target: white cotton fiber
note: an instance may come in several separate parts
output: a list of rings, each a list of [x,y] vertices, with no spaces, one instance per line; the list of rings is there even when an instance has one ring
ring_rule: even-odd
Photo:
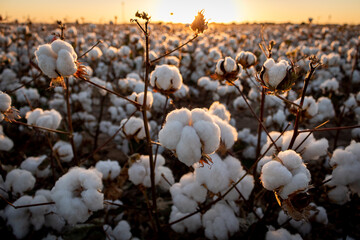
[[[219,127],[211,122],[201,120],[194,123],[193,127],[196,131],[197,135],[199,136],[201,141],[203,144],[203,151],[208,154],[212,153],[218,148],[220,141],[220,131]]]
[[[95,167],[98,171],[102,173],[102,177],[105,181],[107,179],[112,180],[114,179],[120,174],[121,168],[118,162],[119,161],[114,161],[107,159],[109,160],[98,161],[95,166]]]
[[[170,149],[176,149],[176,147],[180,139],[182,132],[183,126],[184,126],[181,122],[174,120],[176,121],[169,121],[167,124],[166,128],[164,127],[159,133],[159,140],[162,144],[164,146]]]
[[[180,139],[176,147],[176,152],[179,159],[182,162],[188,166],[190,166],[194,163],[200,160],[201,156],[201,144],[200,139],[195,130],[195,129],[189,126],[185,126],[182,131]]]
[[[8,191],[10,191],[16,194],[22,195],[23,193],[27,191],[32,190],[35,184],[36,180],[33,175],[29,171],[20,169],[12,169],[6,176],[5,185]]]
[[[278,157],[286,168],[291,171],[292,170],[299,167],[303,162],[301,157],[299,154],[292,150],[287,150],[279,153],[277,157]]]
[[[266,60],[264,64],[265,72],[263,76],[264,81],[267,86],[272,88],[276,88],[285,77],[286,76],[289,65],[287,61],[283,60],[277,63],[275,63],[274,59],[270,58]]]
[[[201,226],[201,215],[202,214],[199,213],[187,218],[180,222],[171,225],[171,227],[175,232],[180,233],[188,232],[191,233],[195,233]],[[170,214],[169,223],[170,223],[179,219],[180,219],[188,214],[180,212],[176,207],[177,206],[172,206],[172,210]]]
[[[59,156],[60,160],[66,162],[70,162],[73,158],[74,156],[71,144],[63,141],[61,140],[59,140],[59,141],[55,143],[53,147],[53,151]]]
[[[283,228],[281,228],[277,230],[269,230],[266,234],[265,239],[268,240],[302,240],[302,237],[298,234],[293,235],[289,233],[290,232]]]
[[[261,180],[264,187],[269,190],[273,190],[290,182],[292,178],[292,175],[288,169],[283,165],[279,162],[275,161],[270,161],[263,166],[261,173]]]
[[[9,108],[10,110],[11,104],[11,98],[8,94],[4,93],[1,90],[0,93],[0,112],[4,112],[8,110]]]
[[[279,196],[280,195],[282,199],[286,199],[290,194],[298,190],[305,189],[306,189],[309,183],[309,180],[305,173],[299,173],[292,177],[291,181],[284,186],[279,192]]]
[[[47,157],[46,155],[40,155],[42,156],[33,157],[29,157],[27,158],[21,163],[20,168],[28,171],[35,175],[37,177],[44,178],[50,175],[50,173],[51,173],[49,164],[45,167],[41,169],[39,169],[40,166]]]
[[[46,128],[55,129],[57,129],[59,126],[62,118],[59,112],[53,109],[44,111],[42,109],[38,108],[34,110],[26,113],[26,117],[27,121],[28,124]]]

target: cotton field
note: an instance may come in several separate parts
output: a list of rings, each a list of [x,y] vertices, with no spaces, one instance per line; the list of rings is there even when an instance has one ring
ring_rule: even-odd
[[[266,239],[360,239],[360,31],[360,27],[351,25],[283,24],[249,24],[235,25],[209,24],[201,10],[191,25],[152,23],[149,14],[138,12],[129,24],[30,24],[0,23],[0,235],[6,239]]]

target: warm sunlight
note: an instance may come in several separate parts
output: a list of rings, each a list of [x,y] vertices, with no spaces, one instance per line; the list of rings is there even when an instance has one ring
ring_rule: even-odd
[[[175,0],[161,0],[158,6],[156,15],[158,19],[153,19],[167,22],[182,23],[190,23],[194,20],[194,16],[198,13],[197,12],[203,9],[205,10],[205,16],[209,22],[216,22],[229,23],[235,21],[243,21],[241,12],[235,0],[225,0],[217,2],[211,2],[207,0],[200,0],[196,1],[192,0],[184,0],[180,2]]]

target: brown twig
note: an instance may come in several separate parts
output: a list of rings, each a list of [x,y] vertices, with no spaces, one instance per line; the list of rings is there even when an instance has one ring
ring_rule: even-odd
[[[78,59],[82,58],[83,57],[94,48],[101,43],[102,43],[102,40],[98,40],[96,44],[94,45],[84,53],[77,58]]]
[[[26,126],[31,127],[37,129],[44,130],[49,132],[58,133],[69,135],[71,133],[63,131],[54,129],[47,128],[34,125],[21,122],[14,120],[12,120],[11,123],[15,123],[17,124]]]

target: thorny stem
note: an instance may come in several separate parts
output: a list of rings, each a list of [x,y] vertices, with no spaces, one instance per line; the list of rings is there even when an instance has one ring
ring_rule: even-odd
[[[70,134],[69,135],[70,144],[71,144],[74,157],[74,161],[75,165],[78,165],[79,163],[77,157],[77,155],[74,141],[73,136],[73,132],[72,119],[70,101],[70,97],[69,82],[68,77],[65,77],[66,81],[65,97],[66,101],[67,111],[67,117],[68,129]]]
[[[177,47],[169,52],[168,52],[161,56],[151,61],[150,60],[150,64],[152,64],[158,61],[164,57],[168,56],[169,55],[179,49],[183,47],[194,40],[200,35],[196,34],[195,35],[195,36],[183,44]]]
[[[152,204],[152,214],[154,215],[156,226],[155,230],[154,228],[156,234],[158,234],[160,230],[160,224],[158,214],[157,203],[156,199],[155,176],[155,168],[153,156],[152,151],[152,141],[150,135],[149,124],[148,126],[147,110],[146,105],[147,107],[147,94],[149,83],[149,72],[150,68],[149,53],[149,42],[148,25],[148,21],[146,21],[145,24],[145,31],[142,29],[144,31],[145,39],[146,52],[145,59],[145,76],[144,97],[142,111],[144,126],[145,131],[149,158],[150,164],[150,178],[151,182]]]
[[[256,165],[258,161],[262,159],[271,148],[271,147],[275,144],[271,143],[264,153],[258,158],[248,170],[239,180],[232,184],[232,186],[220,197],[206,205],[202,208],[200,208],[192,213],[189,214],[179,219],[169,223],[168,225],[170,226],[177,223],[182,221],[200,212],[204,211],[208,209],[213,205],[220,201],[236,187],[245,177],[245,176],[249,174]],[[281,137],[290,125],[290,122],[280,135],[276,138],[275,142]]]
[[[293,146],[296,138],[298,134],[299,122],[300,122],[301,114],[303,110],[302,109],[306,93],[307,88],[311,78],[317,66],[314,66],[311,62],[310,65],[310,69],[306,77],[305,76],[304,84],[300,101],[300,108],[297,109],[297,113],[294,126],[294,130],[292,138],[289,145],[288,149],[292,149]]]
[[[264,130],[271,141],[274,145],[278,152],[280,151],[280,150],[270,135],[267,129],[262,122],[258,117],[249,103],[246,97],[239,87],[232,82],[233,81],[228,81],[229,83],[235,87],[240,94],[244,100],[246,104],[250,110],[252,114],[257,120],[258,122]]]
[[[132,100],[117,93],[100,85],[93,82],[89,80],[87,80],[83,78],[79,78],[79,79],[84,81],[97,87],[98,88],[102,89],[110,93],[115,95],[116,96],[125,100],[126,100],[134,105],[139,109],[142,105]]]
[[[58,133],[69,135],[71,134],[68,132],[63,131],[54,129],[47,128],[38,126],[25,123],[14,120],[12,120],[11,123],[15,123],[17,124],[26,126],[31,127],[37,129],[44,130],[49,132]]]
[[[98,40],[96,44],[94,45],[84,53],[82,55],[77,58],[78,59],[82,58],[83,57],[95,47],[101,43],[102,43],[102,40]]]

